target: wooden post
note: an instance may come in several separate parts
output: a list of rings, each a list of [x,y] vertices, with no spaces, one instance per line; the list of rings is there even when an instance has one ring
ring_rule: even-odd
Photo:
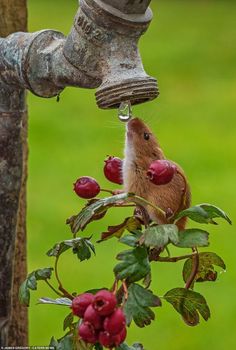
[[[18,89],[0,84],[0,244],[1,248],[0,255],[0,346],[27,346],[28,340],[28,330],[27,309],[19,305],[18,296],[18,292],[21,282],[25,279],[27,271],[26,256],[26,189],[27,167],[27,114],[25,96],[25,91],[22,89]],[[21,31],[27,31],[27,9],[26,0],[0,0],[0,37],[4,37],[14,32]]]

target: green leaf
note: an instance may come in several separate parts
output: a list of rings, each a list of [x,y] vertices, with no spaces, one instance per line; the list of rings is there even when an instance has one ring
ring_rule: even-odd
[[[103,350],[103,346],[101,344],[97,343],[96,343],[94,347],[95,350]]]
[[[184,210],[182,211],[175,217],[176,221],[183,217],[188,217],[192,220],[200,223],[204,223],[209,224],[209,223],[214,224],[218,224],[212,219],[220,217],[224,219],[230,224],[232,224],[231,220],[225,212],[219,208],[215,206],[210,204],[204,203]]]
[[[149,263],[147,249],[143,247],[138,247],[131,250],[124,251],[118,254],[116,258],[122,262],[116,265],[114,269],[115,274],[117,279],[122,280],[127,279],[128,282],[134,282],[139,280],[145,277],[150,271],[150,265]]]
[[[63,322],[63,328],[64,332],[68,327],[70,329],[74,319],[74,317],[73,313],[69,313],[66,317]]]
[[[67,335],[61,339],[60,340],[57,348],[55,349],[60,350],[73,350],[75,349],[73,339],[73,335],[71,334],[69,334]]]
[[[150,291],[137,284],[132,284],[128,289],[128,298],[126,302],[124,307],[124,311],[126,316],[127,325],[130,325],[133,319],[137,326],[142,327],[149,325],[151,321],[155,319],[155,314],[149,307],[156,307],[161,306],[161,300]]]
[[[39,280],[46,280],[51,278],[51,273],[52,275],[53,268],[45,268],[43,269],[39,269],[35,271],[34,272],[37,282]]]
[[[202,247],[208,246],[209,244],[208,239],[209,233],[203,230],[199,229],[193,229],[187,229],[183,231],[179,232],[179,242],[175,245],[182,248]]]
[[[77,254],[78,259],[81,261],[87,260],[91,258],[91,250],[95,255],[95,250],[94,246],[88,239],[84,238],[82,238],[74,245],[73,249],[73,253],[76,254]]]
[[[206,322],[210,316],[210,311],[206,301],[204,297],[200,294],[191,290],[183,288],[176,288],[169,291],[165,294],[164,299],[171,304],[175,308],[177,312],[181,314],[185,322],[190,326],[196,326],[199,322],[199,313]]]
[[[27,285],[27,280],[25,280],[21,285],[19,291],[19,300],[22,305],[29,306],[30,302],[30,293],[29,289]]]
[[[105,198],[98,200],[83,208],[81,212],[78,214],[67,220],[67,224],[69,224],[71,228],[72,233],[75,233],[79,231],[84,229],[88,223],[92,221],[95,216],[108,209],[114,206],[118,203],[122,201],[127,201],[130,197],[131,199],[131,194],[127,193],[123,193],[121,194],[120,194]]]
[[[91,256],[91,250],[95,255],[95,250],[94,245],[90,242],[91,237],[85,238],[78,237],[78,238],[73,239],[69,240],[65,240],[61,242],[55,244],[53,248],[48,251],[47,254],[49,256],[58,257],[63,253],[69,249],[72,249],[73,253],[78,255],[77,256],[80,260],[81,261],[89,259]]]
[[[43,269],[39,269],[34,271],[28,275],[26,280],[22,283],[19,289],[19,300],[22,305],[29,306],[30,302],[30,289],[33,290],[37,290],[37,281],[40,280],[46,280],[51,278],[51,273],[52,275],[53,268],[45,268]]]
[[[199,261],[198,272],[195,278],[194,282],[215,281],[217,277],[217,273],[214,268],[214,265],[220,267],[225,270],[226,266],[223,260],[217,254],[209,252],[202,252],[204,253],[199,253]],[[187,259],[185,262],[183,269],[183,278],[186,283],[192,271],[192,259]]]
[[[172,224],[167,224],[165,225],[159,225],[151,226],[145,230],[144,234],[143,235],[140,240],[140,244],[144,244],[148,247],[161,248],[165,247],[168,243],[173,242],[171,243],[177,244],[179,240],[178,233],[178,228],[176,225]]]
[[[120,238],[127,229],[130,232],[136,231],[137,229],[141,229],[141,224],[139,219],[133,216],[134,217],[129,217],[124,220],[124,222],[118,225],[114,226],[109,226],[107,232],[103,232],[101,236],[101,240],[97,241],[99,242],[115,237]]]
[[[116,350],[144,350],[144,348],[142,344],[138,343],[136,343],[131,346],[129,346],[125,343],[122,344],[118,347],[116,347]]]
[[[139,240],[141,236],[140,234],[139,236],[133,235],[127,235],[125,236],[120,238],[119,241],[121,243],[128,245],[130,247],[135,248],[138,244]]]

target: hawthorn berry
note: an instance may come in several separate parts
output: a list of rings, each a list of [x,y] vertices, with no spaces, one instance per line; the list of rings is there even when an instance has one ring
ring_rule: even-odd
[[[104,170],[104,174],[107,179],[112,182],[118,184],[123,184],[122,171],[123,162],[120,158],[111,156],[109,156],[105,161]]]
[[[111,348],[115,347],[121,344],[121,339],[120,335],[115,335],[117,336],[112,335],[105,331],[103,331],[99,333],[99,343],[103,346],[110,349]]]
[[[107,290],[100,290],[97,294],[96,292],[95,298],[93,302],[93,306],[96,311],[97,311],[99,315],[103,316],[107,316],[111,314],[112,314],[116,307],[117,302],[116,298],[114,294]]]
[[[77,195],[82,198],[89,199],[96,197],[100,192],[100,187],[96,180],[94,178],[86,176],[82,177],[80,177],[74,184],[74,190]]]
[[[112,335],[116,335],[120,333],[124,328],[126,324],[125,316],[121,308],[117,308],[111,315],[105,318],[103,326],[105,331]]]
[[[176,166],[170,161],[168,160],[156,160],[151,163],[147,172],[147,177],[148,177],[150,181],[156,185],[164,185],[170,182],[172,179],[177,170]]]
[[[125,327],[123,329],[118,335],[120,338],[120,344],[124,342],[126,338],[127,334],[127,331]]]
[[[98,340],[98,336],[92,324],[88,322],[82,322],[79,327],[78,333],[79,335],[82,339],[83,340],[88,343],[95,344]]]
[[[103,324],[103,320],[102,318],[94,308],[91,304],[87,307],[87,308],[84,314],[83,320],[92,324],[96,330],[97,330],[101,329]]]
[[[84,293],[80,295],[79,295],[72,300],[72,305],[71,307],[73,314],[79,317],[84,317],[84,314],[89,305],[94,301],[94,295],[90,293]]]

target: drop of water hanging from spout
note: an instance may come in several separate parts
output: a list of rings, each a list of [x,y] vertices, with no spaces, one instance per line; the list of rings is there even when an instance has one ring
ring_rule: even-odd
[[[120,104],[118,111],[118,116],[120,120],[120,121],[124,122],[128,122],[132,117],[132,112],[131,103],[129,101],[125,101]]]

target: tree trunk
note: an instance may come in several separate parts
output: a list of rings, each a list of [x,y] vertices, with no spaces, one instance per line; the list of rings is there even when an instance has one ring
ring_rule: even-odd
[[[27,115],[25,97],[25,91],[21,89],[12,88],[0,84],[0,244],[1,248],[0,257],[0,346],[27,346],[28,340],[28,329],[27,309],[19,305],[18,296],[19,286],[25,278],[27,273],[26,256],[26,189],[27,167]],[[0,0],[0,37],[4,37],[16,31],[27,31],[27,13],[26,0]]]

